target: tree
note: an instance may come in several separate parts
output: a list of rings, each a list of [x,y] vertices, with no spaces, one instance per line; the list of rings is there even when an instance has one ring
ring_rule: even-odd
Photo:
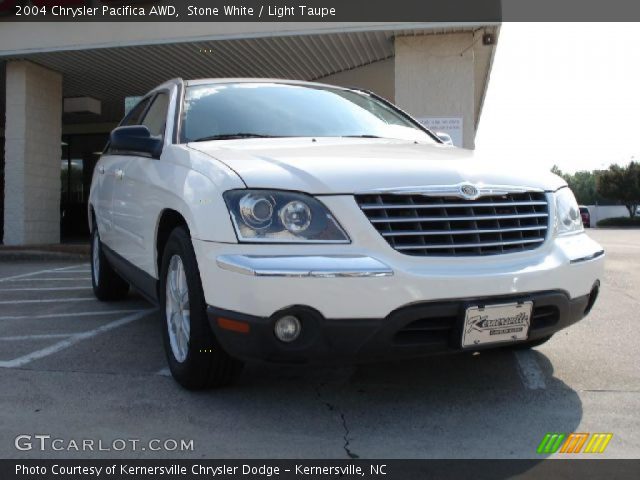
[[[611,165],[608,170],[600,172],[597,177],[597,190],[603,197],[618,201],[625,205],[629,213],[630,218],[634,217],[640,202],[640,163],[634,162],[630,162],[629,166],[623,167],[616,165]]]
[[[574,173],[570,182],[568,182],[577,199],[580,204],[589,205],[593,205],[597,203],[601,203],[597,190],[597,184],[596,175],[590,171],[578,171]]]
[[[590,205],[601,203],[602,199],[598,194],[596,176],[594,172],[588,171],[578,171],[573,174],[565,173],[555,164],[550,171],[555,174],[563,178],[567,183],[569,187],[573,192],[579,204]]]
[[[564,173],[558,166],[554,164],[551,169],[551,172],[561,177],[566,180],[566,176],[564,176],[569,174],[564,174]]]

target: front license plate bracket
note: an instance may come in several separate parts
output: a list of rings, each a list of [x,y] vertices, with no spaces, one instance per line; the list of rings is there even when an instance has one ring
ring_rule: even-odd
[[[533,301],[523,301],[499,304],[471,305],[466,308],[462,331],[462,348],[471,348],[500,343],[511,343],[528,340],[533,305]]]

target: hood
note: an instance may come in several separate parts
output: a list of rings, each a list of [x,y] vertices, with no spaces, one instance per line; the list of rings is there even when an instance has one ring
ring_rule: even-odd
[[[540,171],[528,172],[525,167],[514,162],[514,168],[507,171],[480,159],[473,151],[432,144],[419,144],[401,140],[346,138],[272,138],[268,139],[247,139],[189,143],[189,147],[206,154],[224,163],[236,172],[249,188],[261,188],[303,191],[312,194],[349,194],[384,188],[396,188],[431,185],[454,185],[464,182],[476,184],[522,186],[552,191],[565,185],[564,181],[550,172]]]

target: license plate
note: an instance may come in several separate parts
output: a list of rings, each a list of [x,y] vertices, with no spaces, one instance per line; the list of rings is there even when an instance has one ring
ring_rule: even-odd
[[[465,318],[462,339],[462,347],[471,347],[497,343],[522,341],[527,339],[530,324],[532,308],[532,301],[496,305],[474,306],[467,308]]]

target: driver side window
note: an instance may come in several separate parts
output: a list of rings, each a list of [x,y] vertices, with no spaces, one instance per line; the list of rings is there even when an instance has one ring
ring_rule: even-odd
[[[127,126],[138,125],[140,124],[140,120],[151,100],[151,96],[138,103],[126,116],[121,123],[120,126]]]
[[[165,133],[166,119],[169,102],[169,95],[166,93],[158,93],[155,97],[142,122],[141,125],[146,126],[149,130],[152,136],[163,139]]]

